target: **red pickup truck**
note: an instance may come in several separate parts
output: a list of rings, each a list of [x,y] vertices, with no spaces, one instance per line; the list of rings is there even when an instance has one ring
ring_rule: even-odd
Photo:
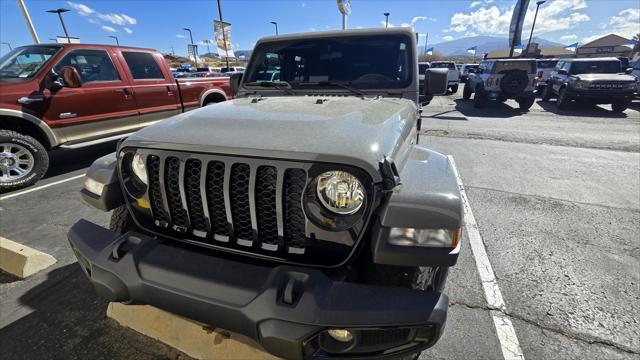
[[[0,59],[0,193],[28,186],[36,182],[46,173],[48,166],[48,150],[55,148],[75,148],[121,138],[139,129],[176,114],[207,105],[224,101],[230,97],[229,78],[197,78],[175,79],[161,54],[152,49],[102,45],[72,44],[42,44],[18,47]]]

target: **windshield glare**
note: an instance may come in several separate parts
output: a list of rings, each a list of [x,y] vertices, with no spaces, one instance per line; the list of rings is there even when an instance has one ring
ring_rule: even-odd
[[[412,80],[412,58],[410,53],[411,45],[407,37],[399,35],[382,35],[377,37],[365,36],[356,36],[279,41],[260,44],[255,50],[244,83],[269,82],[288,82],[293,88],[304,83],[312,85],[321,82],[336,82],[363,89],[400,88],[408,86]]]
[[[588,62],[573,62],[570,73],[574,75],[582,74],[601,73],[610,74],[621,73],[621,65],[619,61],[590,61]]]
[[[54,46],[28,46],[15,49],[4,56],[0,60],[0,79],[5,80],[13,79],[16,80],[25,80],[30,79],[35,76],[44,65],[59,51],[60,47]]]

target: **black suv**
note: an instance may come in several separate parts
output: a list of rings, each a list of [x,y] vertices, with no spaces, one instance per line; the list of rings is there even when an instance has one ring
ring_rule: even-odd
[[[542,95],[542,100],[547,101],[552,97],[557,96],[556,107],[563,110],[573,100],[585,102],[592,104],[611,104],[613,112],[622,112],[628,108],[636,90],[637,84],[635,78],[630,75],[630,69],[625,69],[626,75],[623,71],[621,61],[616,58],[589,58],[585,59],[570,59],[559,61],[555,69],[551,74]]]

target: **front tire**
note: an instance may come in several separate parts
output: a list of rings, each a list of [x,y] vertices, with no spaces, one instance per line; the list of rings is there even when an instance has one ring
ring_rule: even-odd
[[[47,151],[42,144],[33,137],[9,130],[0,130],[0,193],[10,191],[27,187],[34,184],[45,175],[49,166],[49,159]]]
[[[611,104],[612,108],[612,111],[615,112],[621,113],[623,112],[629,107],[630,103],[629,101],[624,100],[622,101],[618,101],[614,102]]]
[[[451,86],[450,88],[451,94],[453,94],[457,93],[459,87],[460,86],[456,84],[456,85]]]
[[[129,231],[139,231],[139,228],[133,219],[130,213],[125,205],[121,205],[113,210],[110,221],[109,229],[114,232],[121,234],[123,234]]]
[[[472,93],[470,88],[469,85],[465,85],[463,91],[463,99],[465,100],[469,100],[471,96]]]
[[[553,94],[552,93],[552,86],[550,85],[546,85],[543,90],[542,92],[541,99],[544,102],[546,102],[550,100]]]
[[[562,110],[566,109],[570,101],[571,100],[567,98],[566,90],[567,92],[566,88],[560,88],[559,93],[556,101],[556,105],[557,109]]]
[[[525,111],[529,110],[534,103],[535,101],[535,97],[533,96],[529,96],[531,97],[519,98],[517,101],[521,110]]]
[[[484,108],[488,100],[486,95],[484,93],[481,88],[477,88],[474,94],[474,104],[473,104],[475,108]]]

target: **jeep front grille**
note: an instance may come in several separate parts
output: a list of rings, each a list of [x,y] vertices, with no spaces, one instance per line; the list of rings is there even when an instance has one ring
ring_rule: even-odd
[[[134,210],[134,215],[144,227],[164,237],[170,237],[201,245],[273,258],[284,261],[317,265],[336,265],[347,259],[358,239],[361,228],[344,231],[352,237],[352,241],[343,240],[349,236],[341,236],[339,241],[335,239],[321,239],[328,233],[313,226],[305,216],[302,203],[303,194],[310,178],[309,171],[313,164],[296,162],[181,153],[157,150],[145,151],[149,183],[148,190],[150,213],[146,214]]]

